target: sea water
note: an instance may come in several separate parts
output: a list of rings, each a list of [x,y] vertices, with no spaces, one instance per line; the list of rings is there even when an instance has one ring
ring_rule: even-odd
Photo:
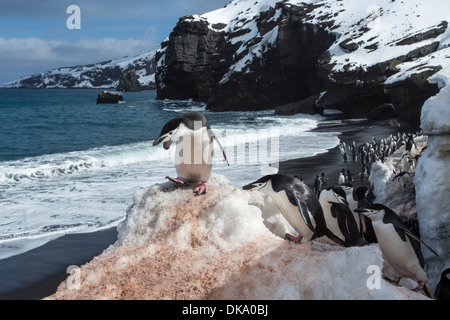
[[[115,226],[125,218],[127,209],[132,203],[133,195],[136,190],[166,181],[165,176],[176,176],[173,159],[175,147],[166,152],[161,145],[153,147],[152,143],[159,134],[165,122],[189,111],[200,111],[204,113],[214,132],[224,147],[231,166],[226,164],[217,148],[215,153],[213,171],[224,175],[237,186],[242,186],[274,171],[278,162],[322,153],[338,144],[338,133],[311,132],[323,118],[309,115],[275,116],[273,110],[257,112],[232,112],[216,113],[207,111],[203,103],[188,101],[156,100],[156,91],[124,93],[124,103],[96,105],[97,90],[74,90],[56,89],[52,90],[2,89],[0,93],[0,259],[23,253],[65,234],[91,232]]]

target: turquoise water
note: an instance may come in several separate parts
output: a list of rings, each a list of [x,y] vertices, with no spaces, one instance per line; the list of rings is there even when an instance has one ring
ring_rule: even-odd
[[[96,231],[116,225],[125,218],[127,208],[132,204],[133,195],[136,190],[166,181],[164,176],[176,174],[173,161],[174,147],[167,151],[160,146],[153,147],[152,142],[158,135],[165,122],[189,111],[202,111],[224,147],[230,162],[229,168],[216,151],[213,171],[224,175],[236,185],[241,186],[255,180],[266,172],[270,163],[309,156],[326,151],[338,144],[337,133],[317,133],[309,132],[322,118],[318,116],[299,115],[287,117],[275,116],[273,111],[216,113],[205,111],[205,104],[189,101],[156,101],[156,91],[124,93],[124,103],[113,105],[96,105],[97,90],[72,90],[58,89],[50,90],[2,89],[0,93],[0,259],[27,251],[64,234]]]

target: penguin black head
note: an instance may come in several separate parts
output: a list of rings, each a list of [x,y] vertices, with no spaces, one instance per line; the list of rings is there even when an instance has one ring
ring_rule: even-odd
[[[349,205],[346,197],[347,197],[345,192],[343,188],[339,186],[333,186],[335,187],[330,187],[326,189],[322,190],[322,191],[319,196],[320,197],[326,197],[325,200],[332,204],[343,204],[347,206]]]
[[[276,192],[277,192],[283,189],[287,185],[291,183],[295,180],[302,181],[296,176],[281,174],[275,174],[273,175],[267,175],[254,182],[247,185],[242,188],[245,190],[258,190],[258,191],[267,186],[267,185],[270,180],[272,188]]]
[[[180,137],[184,135],[189,134],[188,130],[189,131],[197,130],[203,127],[207,127],[209,130],[209,127],[203,114],[199,112],[190,112],[185,114],[180,117],[169,120],[163,127],[157,139],[153,143],[153,147],[159,144],[164,141],[164,149],[168,150],[172,142],[176,140]]]
[[[353,194],[354,200],[358,201],[360,200],[364,200],[366,197],[366,195],[369,190],[366,186],[360,186],[355,189],[354,190]]]
[[[274,175],[267,175],[263,177],[254,182],[251,183],[243,187],[243,190],[259,190],[265,186],[267,185],[268,181],[272,179]]]
[[[392,210],[381,204],[372,204],[372,205],[362,208],[355,209],[354,211],[358,213],[361,213],[372,220],[373,221],[382,220],[387,212],[392,212]]]

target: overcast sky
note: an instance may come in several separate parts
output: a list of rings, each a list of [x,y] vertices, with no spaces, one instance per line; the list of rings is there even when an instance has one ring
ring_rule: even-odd
[[[230,0],[42,0],[0,0],[0,84],[15,80],[20,77],[40,73],[53,68],[93,63],[155,49],[168,36],[180,17],[190,14],[200,14],[224,7]],[[68,29],[66,23],[71,14],[66,13],[69,5],[77,5],[81,11],[81,29]]]

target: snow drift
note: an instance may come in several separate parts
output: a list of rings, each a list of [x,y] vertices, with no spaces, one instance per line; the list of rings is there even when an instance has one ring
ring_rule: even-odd
[[[325,238],[302,244],[294,244],[280,238],[290,228],[269,198],[258,192],[249,192],[235,187],[221,175],[213,174],[209,182],[210,190],[207,195],[199,197],[194,196],[191,188],[176,188],[170,182],[135,191],[134,203],[128,210],[126,220],[118,226],[119,236],[117,242],[79,270],[77,279],[73,273],[49,299],[369,299],[427,299],[423,295],[402,287],[396,287],[381,279],[379,289],[368,289],[368,282],[372,274],[369,267],[382,269],[383,261],[380,250],[374,245],[364,247],[346,248],[331,244]]]
[[[424,131],[429,134],[428,148],[421,159],[417,168],[414,181],[416,185],[418,217],[420,228],[421,238],[436,250],[440,257],[437,257],[423,249],[424,256],[426,263],[426,270],[433,285],[438,284],[441,274],[445,269],[450,267],[450,245],[449,238],[450,230],[449,226],[450,216],[450,131],[450,86],[448,86],[450,79],[449,69],[446,69],[446,73],[441,73],[433,80],[439,80],[442,84],[446,84],[437,95],[427,100],[423,107],[421,117],[421,126]]]

